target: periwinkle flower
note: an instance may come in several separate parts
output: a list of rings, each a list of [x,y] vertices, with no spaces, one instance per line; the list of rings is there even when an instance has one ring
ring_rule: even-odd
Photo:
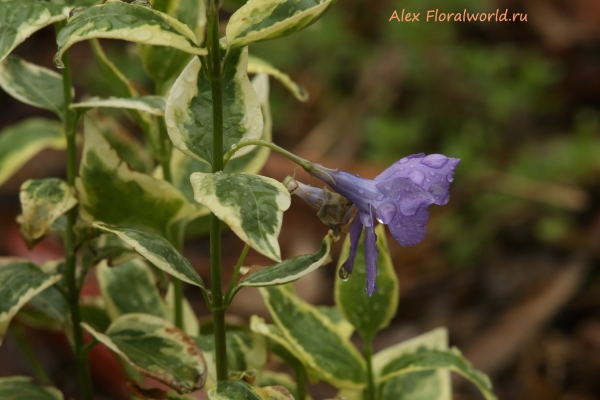
[[[363,226],[365,230],[365,255],[367,279],[367,291],[370,296],[377,289],[376,282],[378,250],[376,245],[377,239],[374,228],[375,220],[387,225],[396,241],[403,246],[410,246],[421,242],[426,232],[426,224],[429,214],[428,209],[431,204],[444,205],[449,201],[449,188],[454,176],[454,171],[460,160],[439,154],[426,155],[422,153],[403,158],[392,165],[373,180],[365,179],[347,172],[329,169],[315,163],[311,165],[310,173],[328,184],[337,192],[359,207],[358,212],[350,228],[350,254],[343,267],[349,275],[352,271],[357,249]]]

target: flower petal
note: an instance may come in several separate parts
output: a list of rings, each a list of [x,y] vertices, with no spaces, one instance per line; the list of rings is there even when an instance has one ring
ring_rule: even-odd
[[[366,289],[369,296],[372,296],[373,292],[378,289],[376,283],[378,254],[377,242],[377,238],[374,225],[365,228],[365,236],[364,241],[366,269],[367,283],[367,287]]]
[[[350,248],[348,258],[344,263],[342,267],[345,269],[348,274],[352,273],[356,256],[357,249],[361,235],[363,226],[358,215],[357,215],[351,225],[349,234],[350,236]]]

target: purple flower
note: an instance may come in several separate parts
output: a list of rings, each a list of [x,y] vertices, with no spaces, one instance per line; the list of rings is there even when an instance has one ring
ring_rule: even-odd
[[[359,208],[358,213],[350,229],[350,254],[343,267],[348,273],[352,273],[358,243],[364,226],[365,230],[365,255],[367,278],[367,291],[370,296],[377,289],[376,280],[378,252],[374,227],[375,219],[381,223],[387,225],[396,241],[403,246],[410,246],[418,243],[424,238],[426,231],[426,224],[429,214],[428,209],[431,204],[444,205],[449,201],[449,188],[454,176],[454,171],[460,160],[439,154],[426,155],[422,153],[403,158],[388,168],[372,181],[343,171],[328,169],[314,162],[309,173],[325,182]]]

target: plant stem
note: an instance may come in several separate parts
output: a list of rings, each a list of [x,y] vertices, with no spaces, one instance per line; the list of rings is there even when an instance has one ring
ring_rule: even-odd
[[[234,273],[230,281],[228,288],[224,297],[226,302],[227,306],[229,305],[232,299],[231,298],[236,283],[239,275],[240,269],[243,263],[250,248],[251,247],[246,243],[241,253],[235,268]]]
[[[257,145],[267,147],[274,151],[281,154],[287,158],[303,167],[306,171],[310,171],[314,169],[313,164],[309,161],[298,156],[278,146],[273,143],[262,140],[246,140],[238,143],[227,152],[224,157],[224,161],[225,165],[237,151],[246,146]]]
[[[296,393],[297,400],[305,400],[307,392],[306,389],[306,372],[305,368],[302,364],[298,362],[298,365],[294,367],[294,371],[296,380],[296,384],[297,388]]]
[[[221,224],[216,215],[211,214],[210,225],[210,255],[211,273],[212,309],[214,324],[216,368],[218,381],[226,381],[228,377],[225,328],[225,306],[222,291],[221,250]],[[219,23],[218,8],[212,0],[208,12],[208,56],[213,108],[213,148],[212,173],[223,171],[223,107],[222,90],[221,59],[219,43]]]
[[[45,384],[53,385],[52,381],[46,373],[41,363],[32,347],[30,342],[27,337],[26,332],[18,325],[12,323],[11,330],[18,346],[23,354],[35,377]]]
[[[365,390],[365,400],[375,400],[375,389],[372,362],[373,349],[372,346],[372,337],[364,337],[364,355],[366,362],[367,372],[367,387]]]
[[[177,278],[173,277],[172,281],[174,289],[174,322],[177,327],[184,330],[183,313],[183,282]]]
[[[90,372],[87,360],[87,354],[83,351],[84,341],[81,322],[79,303],[80,288],[77,283],[76,276],[76,256],[74,227],[78,216],[77,206],[67,211],[67,226],[64,243],[66,256],[65,267],[65,277],[72,324],[74,343],[74,349],[78,370],[78,376],[82,398],[84,400],[92,400],[93,392]],[[76,137],[78,117],[77,113],[69,108],[73,100],[69,53],[65,52],[63,56],[64,67],[62,71],[65,115],[63,120],[67,144],[67,181],[70,187],[74,187],[77,170],[77,158]],[[64,22],[54,24],[57,33],[64,26]]]

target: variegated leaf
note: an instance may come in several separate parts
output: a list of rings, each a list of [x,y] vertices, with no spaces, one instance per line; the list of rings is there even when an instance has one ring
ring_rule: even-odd
[[[354,331],[354,326],[347,321],[344,316],[342,312],[336,307],[318,306],[317,309],[318,312],[329,320],[336,328],[339,333],[344,337],[350,339]]]
[[[308,92],[304,88],[293,81],[290,76],[282,72],[276,68],[270,63],[255,56],[250,55],[248,59],[248,73],[255,74],[268,74],[281,82],[299,101],[304,102],[308,101],[309,96]]]
[[[291,291],[281,286],[273,286],[259,289],[274,321],[283,336],[305,364],[318,377],[329,382],[335,386],[341,388],[359,389],[365,386],[365,364],[363,359],[351,342],[339,332],[329,319],[323,316],[316,308],[301,300]]]
[[[20,376],[16,376],[12,377],[6,377],[0,378],[0,398],[8,400],[15,400],[19,399],[28,400],[63,400],[64,398],[61,392],[54,388],[49,386],[44,386],[36,384],[32,381],[32,378]]]
[[[277,285],[292,282],[310,273],[331,260],[330,255],[331,246],[336,240],[331,230],[323,240],[320,250],[314,254],[297,256],[285,260],[277,264],[259,269],[254,272],[252,270],[239,281],[238,288],[245,286],[252,286],[257,287]]]
[[[80,176],[75,183],[79,196],[81,216],[89,221],[95,221],[149,229],[168,238],[171,234],[171,230],[177,222],[185,219],[194,212],[194,208],[181,193],[169,183],[132,170],[120,160],[117,154],[99,132],[91,127],[87,117],[84,125],[85,141],[82,161],[80,165]]]
[[[115,108],[141,111],[160,116],[164,115],[164,113],[166,102],[166,98],[162,96],[149,95],[145,96],[124,98],[118,97],[102,98],[94,97],[82,102],[72,104],[69,108],[85,111],[92,108]]]
[[[164,88],[165,84],[173,80],[177,77],[190,60],[190,55],[170,47],[140,45],[140,56],[145,70],[152,79]],[[191,0],[154,0],[152,3],[154,9],[165,13],[175,18],[189,27],[195,33],[198,43],[201,44],[204,40],[204,32],[206,25],[206,8],[205,1]]]
[[[67,24],[59,33],[57,37],[58,51],[55,57],[55,64],[61,67],[63,54],[75,43],[94,38],[100,38],[119,39],[152,45],[169,46],[191,54],[202,55],[206,54],[206,49],[200,48],[194,33],[184,24],[165,14],[142,5],[133,4],[122,2],[109,2],[96,6],[90,7],[81,11],[69,19]]]
[[[70,6],[71,8],[76,7],[89,7],[100,3],[104,0],[50,0],[51,2],[56,4]]]
[[[376,332],[386,327],[395,314],[397,309],[399,298],[399,285],[388,248],[385,233],[384,225],[378,225],[376,229],[379,257],[377,263],[377,284],[378,288],[371,297],[365,292],[366,282],[366,266],[364,254],[364,235],[362,236],[357,249],[353,272],[346,281],[337,276],[335,286],[335,297],[336,303],[346,318],[356,329],[363,338],[372,338]],[[348,257],[350,246],[349,234],[341,253],[338,264],[339,270]]]
[[[231,17],[226,29],[227,44],[232,48],[238,48],[252,43],[284,36],[305,28],[319,19],[336,0],[256,0],[248,2],[237,10]]]
[[[166,307],[160,295],[150,268],[141,259],[134,259],[110,268],[105,260],[96,268],[96,274],[99,284],[101,293],[106,305],[106,310],[111,319],[115,319],[125,314],[134,313],[144,313],[167,319],[167,312]]]
[[[296,393],[297,389],[297,385],[295,380],[289,375],[285,373],[276,372],[272,371],[263,371],[260,376],[258,381],[257,386],[261,387],[272,386],[280,386],[284,387],[291,393]],[[312,396],[311,398],[308,394],[304,400],[312,400]]]
[[[19,219],[21,233],[27,243],[31,244],[44,236],[56,220],[62,215],[77,204],[77,200],[75,196],[75,190],[62,180],[53,178],[38,180],[28,180],[21,185],[20,194],[20,198],[22,210],[22,215]]]
[[[72,7],[64,5],[36,0],[2,0],[0,4],[0,62],[17,46],[35,32],[49,25],[67,18],[69,11]]]
[[[113,321],[104,334],[98,332],[85,323],[81,325],[100,342],[122,357],[138,371],[144,375],[155,379],[171,387],[181,393],[188,393],[202,388],[206,378],[206,365],[201,351],[193,340],[183,331],[171,323],[161,318],[145,314],[126,314]]]
[[[63,119],[65,111],[62,76],[51,70],[27,62],[17,56],[11,55],[0,63],[0,87],[13,97],[27,104],[52,111]]]
[[[16,125],[10,126],[0,132],[0,186],[17,171],[28,161],[39,152],[45,148],[62,149],[66,148],[66,141],[63,134],[61,125],[56,121],[38,118],[26,120]]]
[[[231,174],[221,172],[216,174],[194,173],[190,177],[194,192],[195,200],[206,207],[225,223],[245,242],[262,254],[276,261],[281,261],[279,245],[277,239],[281,228],[283,212],[289,208],[291,202],[289,192],[280,182],[270,178],[245,173]]]
[[[195,397],[185,394],[180,394],[173,390],[169,390],[165,391],[155,387],[147,389],[142,388],[138,383],[144,380],[142,375],[139,380],[130,379],[126,382],[128,391],[132,395],[131,399],[154,400],[196,400]],[[138,374],[135,370],[131,371],[131,367],[127,374]]]
[[[215,388],[209,391],[208,394],[210,400],[290,400],[294,400],[294,398],[287,389],[281,386],[277,386],[260,388],[254,387],[243,381],[220,381]]]
[[[0,258],[0,343],[6,334],[9,324],[11,320],[21,307],[42,291],[55,283],[61,279],[61,275],[50,275],[46,274],[37,266],[29,261],[10,258]]]
[[[201,69],[201,63],[199,57],[194,57],[178,77],[171,89],[167,102],[165,118],[169,135],[175,147],[190,156],[208,163],[212,165],[213,127],[211,84]],[[231,146],[245,138],[252,139],[259,139],[263,131],[263,119],[259,100],[247,76],[247,48],[234,53],[224,74],[222,95],[223,101],[223,119],[224,123],[223,138],[223,154],[227,153]],[[252,146],[247,146],[235,155],[240,156],[252,150]]]
[[[183,281],[204,289],[204,284],[202,280],[190,264],[188,260],[177,251],[170,242],[161,237],[137,230],[97,223],[92,226],[105,232],[114,234],[130,246],[157,267]]]
[[[188,300],[184,297],[182,300],[182,309],[183,325],[182,329],[189,335],[194,337],[200,333],[200,327],[198,318],[194,312]],[[165,298],[167,314],[167,318],[171,321],[175,321],[175,291],[172,281],[169,285]]]

